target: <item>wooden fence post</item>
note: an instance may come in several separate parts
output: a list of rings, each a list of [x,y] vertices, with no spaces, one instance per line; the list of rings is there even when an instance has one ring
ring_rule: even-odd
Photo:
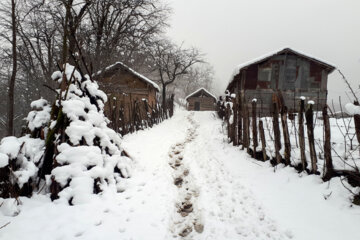
[[[300,108],[298,118],[299,130],[298,135],[299,133],[299,141],[300,151],[301,163],[302,171],[305,171],[307,167],[307,164],[305,152],[305,145],[304,126],[304,117],[305,101],[306,100],[302,99],[300,101]]]
[[[230,138],[231,140],[231,133],[230,120],[229,122],[230,118],[230,108],[229,104],[225,103],[226,110],[225,111],[225,117],[227,125],[228,136],[228,140]]]
[[[331,131],[328,113],[327,110],[327,106],[324,106],[322,114],[323,114],[324,130],[325,134],[324,151],[324,155],[325,161],[326,171],[324,175],[323,180],[326,181],[330,180],[333,175],[334,171],[333,166],[331,154]]]
[[[278,104],[278,100],[276,95],[273,95],[273,122],[274,140],[275,149],[276,159],[276,164],[280,164],[282,160],[282,158],[280,154],[281,145],[279,123],[279,113]]]
[[[315,149],[314,136],[314,132],[313,113],[313,104],[309,104],[309,108],[307,110],[305,114],[306,120],[307,129],[309,146],[310,151],[311,165],[311,173],[316,174],[318,173],[317,168],[317,158]]]
[[[247,153],[251,154],[250,153],[250,123],[249,108],[247,104],[245,106],[245,114],[246,130],[245,128],[246,132],[246,136],[247,148]]]
[[[244,102],[243,107],[243,149],[246,148],[248,150],[250,142],[249,139],[250,138],[249,133],[249,118],[247,105]]]
[[[256,121],[257,108],[256,110],[257,101],[258,100],[254,99],[252,101],[252,128],[253,146],[253,157],[256,158],[256,149],[258,145],[257,128],[257,119]]]
[[[239,144],[243,144],[243,133],[242,135],[243,127],[242,120],[243,120],[242,103],[241,96],[239,96],[238,99],[239,99],[238,108],[238,130],[237,128],[238,132],[238,142]]]
[[[284,150],[284,155],[285,163],[286,165],[290,165],[291,149],[290,136],[288,127],[287,116],[288,111],[286,106],[282,106],[281,113],[281,119],[283,132],[284,144],[285,149]]]
[[[360,144],[360,116],[359,114],[355,114],[354,116],[354,120],[355,130],[359,146]],[[355,101],[354,100],[354,105],[359,106],[359,102]]]
[[[236,98],[232,98],[233,107],[232,110],[233,115],[232,128],[232,138],[233,146],[237,146],[238,145],[237,138],[237,103]]]
[[[261,120],[259,120],[259,130],[262,147],[263,159],[263,161],[266,161],[267,160],[266,149],[265,133],[264,132],[263,121]]]

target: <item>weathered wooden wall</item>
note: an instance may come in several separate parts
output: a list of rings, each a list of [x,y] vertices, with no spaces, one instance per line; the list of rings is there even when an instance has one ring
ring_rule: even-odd
[[[200,111],[215,111],[215,105],[216,101],[214,98],[210,97],[190,97],[187,99],[188,103],[188,110],[193,111],[195,111],[195,102],[199,102],[200,104]]]
[[[229,90],[231,92],[239,94],[242,98],[250,107],[252,98],[258,99],[258,112],[264,114],[270,114],[272,106],[272,94],[281,92],[285,104],[291,113],[299,108],[297,107],[300,96],[304,96],[309,100],[315,101],[314,110],[321,110],[326,105],[327,99],[327,83],[328,69],[321,65],[297,55],[288,53],[290,54],[276,55],[265,61],[258,64],[250,65],[246,69],[242,69],[239,75],[235,77],[235,81],[240,84],[233,84]]]
[[[148,113],[151,113],[152,109],[156,107],[156,89],[147,83],[141,80],[136,76],[125,70],[119,69],[114,73],[107,73],[102,75],[98,80],[100,88],[108,95],[108,101],[105,106],[105,114],[111,121],[111,126],[114,130],[119,131],[119,128],[123,128],[123,125],[128,125],[133,119],[134,108],[140,106],[139,110],[141,119],[146,119]],[[141,104],[144,100],[148,102],[149,108],[145,110],[145,107]],[[140,104],[135,106],[135,102]]]

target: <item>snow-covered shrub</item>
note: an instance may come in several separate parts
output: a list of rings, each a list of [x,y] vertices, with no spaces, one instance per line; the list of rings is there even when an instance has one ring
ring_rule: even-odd
[[[122,150],[120,147],[121,139],[119,135],[107,126],[108,121],[104,114],[103,109],[107,98],[106,94],[99,89],[98,84],[90,79],[88,75],[83,76],[70,65],[66,64],[64,72],[69,88],[61,92],[61,98],[55,104],[58,114],[51,122],[48,137],[48,142],[52,137],[54,142],[54,162],[50,175],[46,177],[47,184],[50,186],[51,196],[53,200],[59,198],[68,201],[73,204],[85,202],[92,194],[101,192],[109,187],[115,191],[120,189],[122,178],[130,177],[131,171],[131,160],[122,154]],[[50,156],[46,156],[47,160],[51,160]],[[55,74],[52,76],[60,76],[60,74]],[[53,147],[48,143],[48,147]]]
[[[8,137],[2,139],[0,145],[0,197],[4,198],[22,196],[31,196],[36,180],[38,170],[38,166],[41,160],[43,153],[44,141],[38,138],[31,138],[27,135],[20,138],[12,137],[14,136]]]
[[[26,119],[31,135],[26,135],[19,138],[13,136],[2,138],[0,145],[0,197],[5,198],[23,196],[31,196],[33,190],[36,186],[38,171],[42,161],[44,150],[44,130],[50,121],[50,111],[51,109],[47,101],[42,98],[31,103],[31,108],[33,109],[28,115]]]
[[[63,72],[56,71],[51,77],[62,85],[58,91],[58,98],[51,108],[46,100],[40,99],[31,103],[32,111],[27,115],[28,127],[31,134],[19,138],[13,137],[7,137],[1,140],[0,147],[0,197],[5,198],[23,196],[31,196],[33,190],[42,178],[46,180],[45,193],[50,191],[52,200],[59,199],[74,204],[86,202],[92,195],[106,190],[123,191],[123,178],[131,177],[131,167],[132,161],[126,156],[120,146],[121,140],[120,136],[107,126],[108,120],[103,114],[104,104],[107,99],[106,94],[99,89],[98,84],[90,79],[88,75],[82,76],[73,66],[66,64]]]
[[[29,113],[26,119],[28,124],[28,128],[31,132],[32,133],[32,137],[40,137],[44,138],[44,134],[45,136],[47,134],[41,130],[47,129],[46,128],[50,120],[50,116],[51,108],[48,103],[47,100],[41,98],[41,99],[32,102],[30,106],[33,110],[29,112]]]

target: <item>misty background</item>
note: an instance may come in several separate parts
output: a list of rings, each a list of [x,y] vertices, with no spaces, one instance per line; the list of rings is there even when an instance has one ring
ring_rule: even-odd
[[[218,95],[223,93],[236,66],[243,63],[273,51],[288,47],[319,59],[335,66],[342,71],[354,89],[359,92],[360,78],[360,0],[304,0],[300,1],[288,0],[227,0],[223,1],[207,0],[168,0],[173,10],[170,20],[170,27],[167,34],[179,44],[183,43],[188,46],[196,46],[206,54],[206,58],[215,68],[215,81],[213,85],[213,92]],[[329,77],[328,86],[328,101],[337,103],[339,95],[344,102],[352,101],[351,95],[344,93],[349,91],[339,73],[335,70]]]

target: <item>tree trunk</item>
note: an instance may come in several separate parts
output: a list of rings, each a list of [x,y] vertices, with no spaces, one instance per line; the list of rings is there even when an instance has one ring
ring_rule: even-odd
[[[301,160],[302,170],[303,172],[307,168],[307,164],[305,152],[305,145],[304,126],[304,111],[305,105],[304,100],[301,100],[300,103],[300,107],[298,119],[299,129],[299,136],[300,154]]]
[[[172,117],[174,112],[174,94],[172,94],[169,100],[170,100],[169,103],[169,117]]]
[[[323,110],[323,116],[324,128],[325,136],[324,149],[324,153],[326,168],[326,172],[323,178],[325,180],[323,181],[327,181],[330,180],[333,175],[334,171],[333,166],[331,154],[331,131],[328,113],[327,112],[327,106],[325,106]]]
[[[65,21],[63,25],[64,25],[63,41],[62,56],[62,64],[65,64],[68,60],[68,39],[69,33],[68,24],[71,12],[71,8],[70,3],[69,3],[65,4],[66,13],[65,16]]]
[[[308,138],[310,153],[311,160],[311,164],[312,170],[311,168],[311,173],[316,174],[318,173],[317,168],[317,158],[315,149],[314,136],[313,114],[313,106],[314,105],[310,104],[308,109],[305,114],[307,127]]]
[[[8,118],[7,135],[10,136],[14,134],[14,100],[15,82],[17,70],[17,65],[16,38],[16,34],[17,28],[15,8],[16,7],[15,2],[15,0],[11,1],[12,10],[11,14],[12,22],[12,55],[13,53],[12,60],[13,64],[12,69],[12,74],[9,82],[8,103]]]

